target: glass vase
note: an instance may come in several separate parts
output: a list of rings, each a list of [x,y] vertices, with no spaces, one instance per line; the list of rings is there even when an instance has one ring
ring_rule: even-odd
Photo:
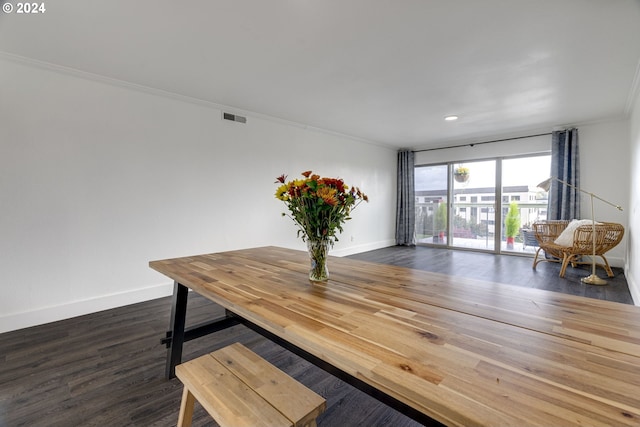
[[[327,282],[329,275],[327,264],[327,259],[330,243],[328,240],[309,240],[307,242],[307,246],[310,258],[310,265],[309,280],[312,282]]]

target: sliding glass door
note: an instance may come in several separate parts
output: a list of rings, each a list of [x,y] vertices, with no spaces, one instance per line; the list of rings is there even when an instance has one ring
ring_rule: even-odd
[[[451,246],[487,250],[493,251],[495,247],[496,219],[496,160],[456,163],[452,165],[453,186],[451,233]]]
[[[444,246],[496,252],[533,253],[535,249],[535,240],[529,230],[534,221],[546,219],[547,211],[546,193],[537,188],[537,184],[548,177],[550,169],[550,155],[539,155],[526,157],[457,162],[443,164],[419,166],[415,167],[416,235],[417,244]]]
[[[534,222],[547,219],[547,208],[548,204],[547,193],[537,188],[537,184],[549,178],[551,157],[547,155],[539,156],[504,159],[502,163],[502,200],[501,207],[503,222],[503,237],[501,241],[501,251],[520,253],[534,253],[537,243],[532,233],[531,227]]]
[[[419,167],[415,167],[415,180],[416,216],[415,220],[416,238],[417,243],[424,244],[446,245],[448,209],[448,188],[449,178],[448,165],[439,165]]]

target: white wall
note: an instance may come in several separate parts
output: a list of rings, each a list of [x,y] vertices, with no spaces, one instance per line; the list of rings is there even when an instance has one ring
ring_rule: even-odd
[[[629,156],[629,135],[628,120],[618,120],[579,126],[580,172],[581,187],[585,190],[592,192],[615,204],[623,206],[623,212],[598,200],[594,200],[595,218],[600,221],[614,222],[622,224],[625,228],[625,236],[620,244],[607,253],[607,258],[611,265],[624,268],[626,260],[626,253],[629,229],[628,216],[629,203],[628,205],[630,167]],[[591,218],[591,206],[589,197],[583,195],[581,209],[583,218]],[[604,272],[600,268],[597,274],[606,279]]]
[[[250,114],[246,125],[221,120],[221,110],[215,106],[186,101],[85,75],[0,58],[0,332],[7,331],[166,295],[172,290],[167,278],[147,268],[150,260],[264,245],[274,245],[303,249],[292,221],[280,215],[285,206],[274,198],[276,176],[285,173],[292,177],[309,168],[324,176],[339,176],[349,184],[362,187],[372,201],[357,208],[333,254],[340,255],[394,245],[395,185],[396,151],[356,140]]]
[[[629,132],[630,150],[630,171],[628,204],[626,210],[628,217],[627,240],[627,255],[625,273],[632,296],[636,305],[640,305],[640,190],[640,89],[636,93],[635,101],[630,120]]]
[[[546,152],[549,152],[551,148],[551,135],[541,136],[489,143],[474,144],[473,146],[459,146],[434,150],[416,152],[415,162],[417,165],[424,164],[432,164],[456,161],[460,161],[501,157],[529,155]]]

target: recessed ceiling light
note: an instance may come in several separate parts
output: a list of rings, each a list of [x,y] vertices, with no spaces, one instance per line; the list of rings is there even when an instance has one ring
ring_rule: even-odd
[[[453,121],[458,120],[459,117],[455,115],[449,115],[451,116],[446,116],[444,119],[447,121]]]

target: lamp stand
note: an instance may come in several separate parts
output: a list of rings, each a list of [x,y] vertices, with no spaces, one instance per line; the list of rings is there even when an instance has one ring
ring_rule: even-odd
[[[593,285],[606,285],[607,281],[599,277],[596,273],[596,228],[595,224],[594,203],[594,195],[589,192],[591,205],[592,227],[592,240],[593,244],[592,259],[592,274],[588,276],[581,279],[582,283]]]
[[[594,274],[592,274],[588,276],[581,279],[581,282],[586,284],[595,285],[606,285],[607,281]]]

